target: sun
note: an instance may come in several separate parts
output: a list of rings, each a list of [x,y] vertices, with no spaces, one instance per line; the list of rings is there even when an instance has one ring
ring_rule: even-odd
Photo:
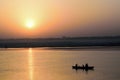
[[[26,23],[26,27],[29,28],[33,28],[34,26],[34,21],[32,20],[27,20]]]

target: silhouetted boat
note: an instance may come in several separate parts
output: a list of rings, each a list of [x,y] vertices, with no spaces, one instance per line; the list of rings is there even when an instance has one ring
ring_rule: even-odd
[[[77,66],[72,66],[73,69],[94,69],[94,67],[93,66],[85,67],[79,66],[75,67]]]
[[[72,66],[72,69],[77,69],[75,70],[79,69],[88,70],[93,70],[94,68],[94,66],[78,66],[77,64],[74,66]]]

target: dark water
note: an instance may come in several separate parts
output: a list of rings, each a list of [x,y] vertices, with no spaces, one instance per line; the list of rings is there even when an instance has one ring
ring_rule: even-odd
[[[120,80],[120,51],[118,48],[117,50],[105,49],[100,50],[98,49],[77,49],[73,50],[67,49],[58,49],[60,50],[54,49],[45,49],[37,48],[31,49],[33,48],[30,48],[26,49],[0,49],[0,80]],[[73,70],[71,66],[77,63],[80,64],[88,63],[91,65],[95,66],[95,70],[93,71],[88,71],[88,72],[81,70]]]

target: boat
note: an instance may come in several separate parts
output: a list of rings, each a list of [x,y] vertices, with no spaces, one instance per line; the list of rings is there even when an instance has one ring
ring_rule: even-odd
[[[76,69],[76,70],[80,69],[85,70],[93,70],[94,68],[94,66],[88,66],[88,64],[84,65],[86,66],[82,65],[84,66],[78,66],[77,64],[74,66],[72,66],[72,69]]]

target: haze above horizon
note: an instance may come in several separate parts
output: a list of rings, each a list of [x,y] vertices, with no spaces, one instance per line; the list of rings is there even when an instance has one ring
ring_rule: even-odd
[[[71,37],[82,36],[119,36],[120,34],[120,1],[118,0],[11,0],[0,0],[0,38],[27,38],[50,37],[73,36]]]

